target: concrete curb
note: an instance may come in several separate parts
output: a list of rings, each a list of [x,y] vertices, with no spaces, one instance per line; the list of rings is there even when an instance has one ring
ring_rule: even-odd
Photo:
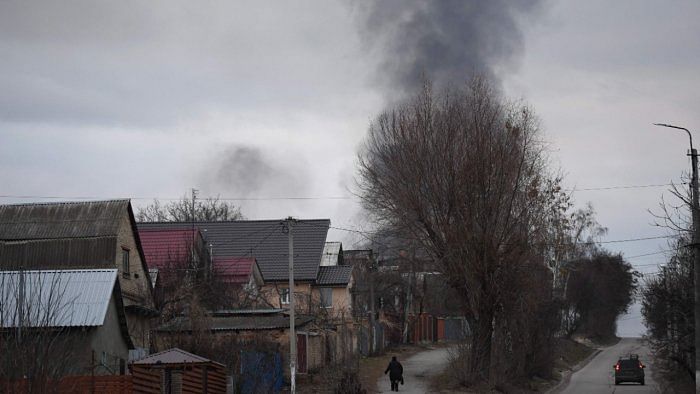
[[[570,381],[572,375],[576,372],[580,370],[584,367],[598,355],[604,349],[596,349],[593,353],[583,360],[577,364],[569,371],[565,371],[564,375],[558,384],[545,392],[545,394],[555,394],[561,392],[566,386]]]

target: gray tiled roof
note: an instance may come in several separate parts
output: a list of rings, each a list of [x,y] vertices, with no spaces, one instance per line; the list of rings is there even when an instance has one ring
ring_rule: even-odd
[[[288,281],[288,235],[282,221],[278,220],[243,220],[241,221],[206,222],[196,222],[195,226],[199,228],[208,243],[212,243],[213,257],[255,257],[261,272],[265,281]],[[295,280],[312,281],[316,280],[318,270],[330,222],[327,218],[315,220],[298,220],[293,227]],[[138,223],[138,229],[184,228],[191,227],[193,223],[160,222],[162,223]]]
[[[27,240],[111,236],[117,235],[120,220],[129,204],[129,200],[113,200],[109,201],[42,203],[0,205],[0,240]]]
[[[352,270],[352,266],[321,266],[319,270],[318,276],[316,282],[317,285],[347,285],[350,280]]]

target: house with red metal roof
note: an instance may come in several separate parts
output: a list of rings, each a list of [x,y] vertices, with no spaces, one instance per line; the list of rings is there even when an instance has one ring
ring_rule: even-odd
[[[138,223],[139,231],[158,231],[172,229],[187,230],[196,227],[202,235],[212,258],[213,272],[225,282],[240,283],[249,275],[264,282],[260,289],[259,302],[239,306],[239,308],[259,308],[238,310],[234,315],[221,316],[217,311],[208,311],[204,320],[216,337],[221,337],[225,331],[242,340],[263,330],[278,333],[271,339],[281,344],[283,349],[288,345],[286,337],[281,330],[289,325],[289,318],[281,315],[289,308],[290,294],[294,295],[297,318],[309,318],[296,333],[297,338],[298,372],[303,373],[344,359],[356,350],[352,314],[352,302],[350,290],[352,286],[352,267],[344,263],[342,245],[338,242],[326,242],[330,223],[328,219],[295,220],[293,228],[294,274],[295,289],[289,294],[289,235],[285,222],[278,220],[245,220],[210,222],[179,222]],[[184,313],[155,330],[160,341],[171,335],[178,338],[198,327],[187,328],[189,324],[203,323]],[[266,328],[272,318],[266,313],[276,313],[274,330]],[[247,314],[255,310],[255,315]]]
[[[175,228],[140,228],[139,233],[146,261],[155,289],[156,298],[161,306],[168,294],[179,291],[183,280],[194,275],[212,279],[215,284],[221,300],[226,300],[222,306],[238,306],[257,296],[260,288],[263,284],[262,275],[255,258],[245,257],[213,256],[211,247],[206,241],[197,227]]]
[[[149,231],[190,231],[194,226],[202,235],[215,265],[230,267],[230,262],[243,262],[245,258],[255,258],[264,284],[260,293],[270,307],[281,308],[289,307],[288,236],[284,222],[277,220],[238,220],[231,221],[186,223],[180,222],[138,223],[139,232],[144,235]],[[343,265],[342,246],[339,242],[326,242],[330,221],[322,218],[313,220],[297,220],[294,225],[294,269],[296,309],[302,312],[315,314],[319,311],[326,315],[350,318],[352,314],[350,294],[352,270]],[[250,273],[255,276],[254,270]]]

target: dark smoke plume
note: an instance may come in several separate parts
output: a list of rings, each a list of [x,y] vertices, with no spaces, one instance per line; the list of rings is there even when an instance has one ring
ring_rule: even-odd
[[[439,88],[464,81],[477,74],[497,82],[496,68],[511,68],[523,50],[523,39],[518,20],[540,13],[541,0],[439,0],[431,1],[409,0],[374,0],[356,3],[360,33],[364,42],[380,58],[375,82],[387,92],[388,98],[395,99],[417,91],[426,78]]]
[[[307,181],[306,169],[298,161],[294,165],[282,164],[272,156],[267,154],[256,147],[241,145],[234,145],[225,149],[221,154],[215,155],[215,159],[207,166],[203,174],[206,187],[219,193],[247,197],[274,197],[303,195]]]

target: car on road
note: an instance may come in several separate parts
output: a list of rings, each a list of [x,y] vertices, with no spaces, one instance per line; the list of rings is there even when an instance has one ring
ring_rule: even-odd
[[[639,356],[636,354],[629,354],[631,355],[621,356],[618,361],[613,367],[615,376],[615,384],[617,385],[623,382],[637,382],[644,386],[645,382],[644,364],[639,360]]]

